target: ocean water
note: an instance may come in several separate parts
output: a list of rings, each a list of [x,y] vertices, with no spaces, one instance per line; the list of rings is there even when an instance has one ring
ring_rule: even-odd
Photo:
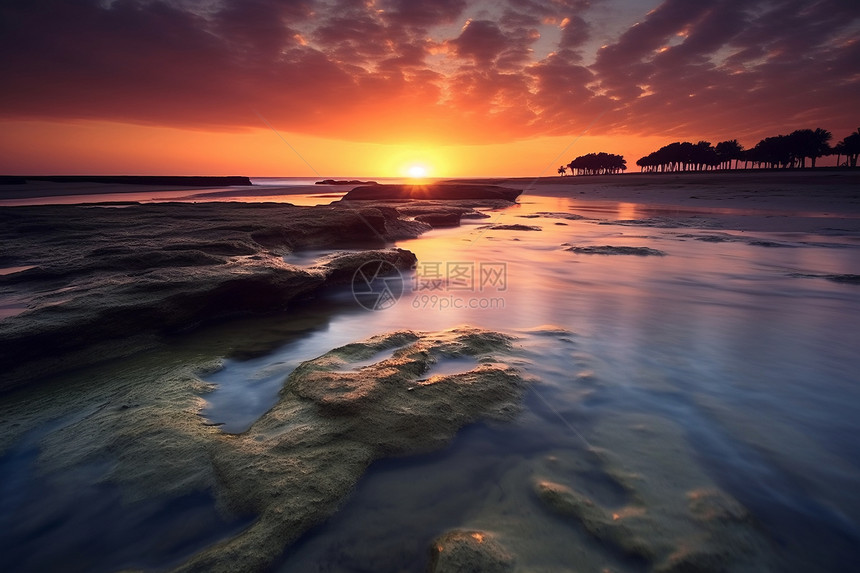
[[[73,194],[52,195],[53,185],[36,187],[24,197],[0,198],[0,206],[102,204],[116,204],[163,202],[198,202],[229,201],[256,202],[284,202],[307,206],[327,204],[335,200],[352,187],[346,186],[316,186],[316,182],[324,179],[369,181],[369,178],[349,177],[316,177],[312,178],[290,177],[251,177],[252,187],[242,186],[232,186],[207,189],[190,189],[178,188],[165,191],[156,186],[142,186],[142,190],[135,190],[135,186],[124,186],[120,192],[103,192],[102,188],[112,189],[122,186],[81,183],[77,184],[65,184],[62,188],[79,187],[81,192]],[[375,178],[376,183],[397,184],[415,182],[407,178]],[[28,191],[19,185],[12,191]],[[429,178],[421,181],[436,181],[441,179]]]
[[[348,288],[332,292],[302,311],[306,324],[288,334],[270,334],[260,350],[241,356],[222,356],[218,366],[201,375],[213,390],[201,395],[203,421],[230,433],[242,432],[273,405],[284,380],[298,364],[346,343],[397,329],[435,331],[467,324],[516,335],[516,363],[537,380],[525,394],[520,415],[511,423],[476,424],[463,430],[447,450],[374,463],[338,513],[287,550],[278,564],[279,571],[422,571],[432,539],[447,529],[463,527],[494,529],[514,548],[522,565],[545,570],[576,569],[575,558],[586,568],[639,571],[645,566],[609,550],[575,524],[544,515],[530,490],[531,480],[551,474],[547,460],[581,460],[594,448],[618,453],[622,467],[669,505],[690,493],[664,476],[664,467],[674,464],[694,468],[700,481],[729,493],[750,511],[756,530],[791,571],[850,570],[860,559],[860,416],[860,355],[857,351],[860,286],[831,279],[860,271],[860,247],[855,236],[823,230],[819,233],[754,233],[724,229],[707,213],[644,212],[635,204],[586,203],[573,199],[525,195],[515,207],[488,212],[489,219],[464,221],[462,227],[434,231],[396,245],[417,253],[418,268],[398,278],[406,288],[396,303],[372,312],[359,307]],[[120,565],[160,566],[177,560],[178,548],[154,542],[128,547],[123,538],[160,540],[173,503],[207,516],[206,496],[192,499],[152,499],[150,511],[159,516],[114,536],[101,561],[76,570],[109,570]],[[4,510],[38,493],[44,508],[68,506],[75,479],[87,484],[104,469],[83,464],[80,477],[67,476],[60,488],[47,475],[34,482],[32,456],[39,436],[27,435],[0,458],[4,476]],[[46,548],[39,567],[51,562],[52,547],[68,547],[68,529],[54,524],[80,516],[43,510],[23,534],[0,535],[0,552],[20,542]],[[577,485],[606,507],[622,506],[625,495],[595,468],[579,473]],[[188,519],[189,552],[204,541],[228,536],[245,522],[239,516],[216,523],[202,518]],[[652,248],[661,254],[583,254],[570,247]],[[123,508],[105,504],[84,517],[103,524],[123,521]],[[656,443],[640,450],[627,437],[644,427],[662,428]],[[465,371],[472,363],[452,361],[439,363],[439,373]],[[21,557],[13,570],[40,570]],[[255,327],[246,323],[234,335],[246,337]],[[493,225],[526,225],[540,228],[491,229]],[[55,564],[65,563],[66,553],[55,551]],[[218,337],[230,337],[230,327],[221,327]]]

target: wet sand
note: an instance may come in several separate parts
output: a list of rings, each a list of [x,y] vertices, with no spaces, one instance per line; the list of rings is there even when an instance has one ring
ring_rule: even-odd
[[[532,179],[526,178],[481,180],[490,183],[525,189],[523,200],[529,195],[568,197],[584,202],[583,211],[589,210],[587,203],[624,203],[639,206],[637,211],[651,217],[669,213],[674,216],[691,216],[704,213],[724,221],[726,227],[739,230],[780,231],[813,231],[833,227],[860,232],[860,171],[835,171],[805,172],[654,174],[628,174],[604,176],[575,176]]]

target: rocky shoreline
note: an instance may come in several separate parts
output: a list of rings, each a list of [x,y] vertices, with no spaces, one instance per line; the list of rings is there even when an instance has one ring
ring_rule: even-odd
[[[10,207],[0,209],[0,267],[13,270],[0,276],[0,296],[18,302],[21,312],[0,321],[0,368],[4,371],[0,392],[61,371],[129,354],[158,343],[165,336],[188,330],[202,323],[242,314],[278,311],[333,285],[348,283],[357,268],[370,260],[382,260],[403,271],[414,267],[416,260],[412,252],[386,248],[396,240],[416,237],[435,226],[457,226],[461,217],[482,217],[476,206],[500,206],[500,201],[436,201],[337,203],[328,206],[302,207],[285,204],[205,203],[135,204],[112,208],[79,205]],[[299,266],[285,262],[284,255],[323,249],[359,249],[360,253],[345,257],[331,256],[319,265]]]
[[[343,197],[343,201],[400,200],[499,200],[511,202],[515,201],[523,191],[516,189],[486,184],[456,183],[440,183],[438,184],[372,185],[355,187]]]
[[[481,419],[510,420],[515,414],[527,382],[522,373],[505,363],[515,340],[499,333],[464,327],[442,332],[393,332],[344,346],[299,366],[286,380],[278,404],[241,436],[231,437],[206,431],[187,436],[189,448],[204,447],[209,451],[219,478],[219,496],[229,511],[239,514],[250,512],[259,516],[253,525],[235,537],[207,549],[179,567],[177,571],[232,571],[237,559],[246,571],[264,570],[301,534],[333,513],[372,461],[384,457],[431,451],[445,446],[462,426]],[[425,377],[434,363],[468,356],[480,362],[475,368],[459,374]],[[393,348],[393,356],[354,370],[352,363],[364,361]]]
[[[681,423],[656,415],[615,409],[598,414],[613,382],[596,370],[585,337],[557,325],[507,331],[508,327],[433,326],[430,333],[401,324],[343,339],[307,354],[277,380],[278,395],[237,433],[228,433],[206,414],[208,393],[225,388],[211,374],[227,370],[234,356],[259,356],[292,337],[305,339],[309,327],[295,311],[324,289],[347,282],[359,263],[382,259],[403,270],[415,264],[414,253],[389,247],[392,241],[487,215],[478,209],[511,205],[502,200],[412,200],[394,199],[337,203],[323,207],[235,203],[0,208],[1,267],[18,269],[0,276],[0,292],[7,296],[29,296],[29,310],[0,322],[0,365],[4,370],[4,399],[0,405],[0,456],[13,461],[27,439],[35,445],[32,476],[67,477],[87,471],[86,480],[123,492],[120,508],[104,517],[105,527],[134,520],[134,507],[167,507],[190,496],[207,496],[226,526],[151,565],[128,559],[116,568],[193,571],[278,570],[319,526],[344,507],[374,460],[442,450],[463,426],[505,428],[511,438],[528,429],[535,403],[564,402],[563,426],[543,426],[523,452],[511,451],[517,439],[502,440],[506,458],[488,465],[496,473],[470,509],[418,537],[429,572],[558,570],[561,563],[589,570],[676,571],[752,571],[785,569],[776,546],[741,496],[734,497],[706,472]],[[642,247],[585,243],[567,248],[569,258],[603,259],[595,255],[651,256],[659,262],[662,252]],[[577,221],[580,215],[546,211],[533,216],[544,226],[494,225],[497,231],[533,231],[533,237],[547,236],[552,221]],[[388,546],[362,536],[343,549],[357,564],[365,554],[386,552]],[[450,465],[447,488],[468,490],[470,476],[459,462]],[[550,365],[555,351],[565,374],[554,382]],[[36,544],[55,538],[29,535],[24,522],[20,539]],[[385,489],[385,502],[398,503],[395,491]],[[572,427],[571,440],[551,437]],[[32,383],[63,372],[53,383]],[[423,469],[431,482],[446,478]],[[31,544],[18,553],[37,555]]]
[[[395,331],[348,344],[302,364],[286,378],[275,405],[242,434],[228,434],[202,422],[199,414],[205,394],[213,389],[202,379],[217,364],[177,356],[164,362],[139,355],[98,384],[69,384],[48,391],[38,388],[24,396],[20,393],[0,406],[0,428],[14,412],[19,421],[0,441],[0,453],[8,446],[8,434],[19,436],[56,418],[58,410],[87,412],[56,427],[39,442],[39,469],[47,475],[72,474],[79,465],[99,460],[112,460],[100,481],[121,487],[125,504],[180,499],[195,492],[211,493],[222,515],[247,521],[248,526],[205,548],[186,549],[182,561],[165,568],[176,571],[236,571],[269,571],[289,545],[335,512],[374,459],[434,451],[447,445],[461,427],[482,420],[511,421],[520,410],[520,398],[531,380],[515,367],[516,338],[499,333],[465,326],[439,332]],[[473,365],[464,371],[433,375],[435,365],[466,360]]]

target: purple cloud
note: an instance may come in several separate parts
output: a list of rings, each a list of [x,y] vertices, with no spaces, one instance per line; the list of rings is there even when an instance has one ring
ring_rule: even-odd
[[[0,116],[7,119],[93,119],[211,129],[241,129],[260,126],[253,110],[259,110],[280,129],[358,140],[397,140],[432,137],[451,142],[503,141],[549,134],[578,133],[598,115],[592,133],[662,134],[681,137],[753,137],[812,124],[837,132],[857,127],[853,101],[859,92],[860,7],[847,1],[723,0],[706,3],[666,0],[616,37],[596,39],[592,3],[577,0],[510,0],[490,5],[482,1],[340,0],[332,4],[306,0],[228,0],[210,4],[154,0],[79,0],[7,0],[0,5],[0,70],[5,82],[0,94]],[[586,47],[602,40],[605,46],[591,54]]]

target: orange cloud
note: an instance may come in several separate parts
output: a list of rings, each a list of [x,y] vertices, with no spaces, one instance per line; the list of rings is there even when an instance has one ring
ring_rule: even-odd
[[[837,134],[857,127],[852,95],[860,91],[856,63],[860,57],[860,43],[854,39],[860,18],[850,2],[817,2],[798,13],[787,0],[752,0],[742,3],[697,3],[684,0],[664,0],[628,28],[601,38],[600,6],[617,6],[620,0],[501,1],[492,5],[477,0],[275,1],[169,2],[165,0],[83,0],[68,3],[51,0],[9,0],[0,5],[0,73],[6,80],[0,94],[0,122],[125,124],[233,135],[236,142],[262,128],[258,113],[280,131],[319,139],[391,145],[490,145],[588,133],[599,136],[752,139],[797,127],[822,126]]]

